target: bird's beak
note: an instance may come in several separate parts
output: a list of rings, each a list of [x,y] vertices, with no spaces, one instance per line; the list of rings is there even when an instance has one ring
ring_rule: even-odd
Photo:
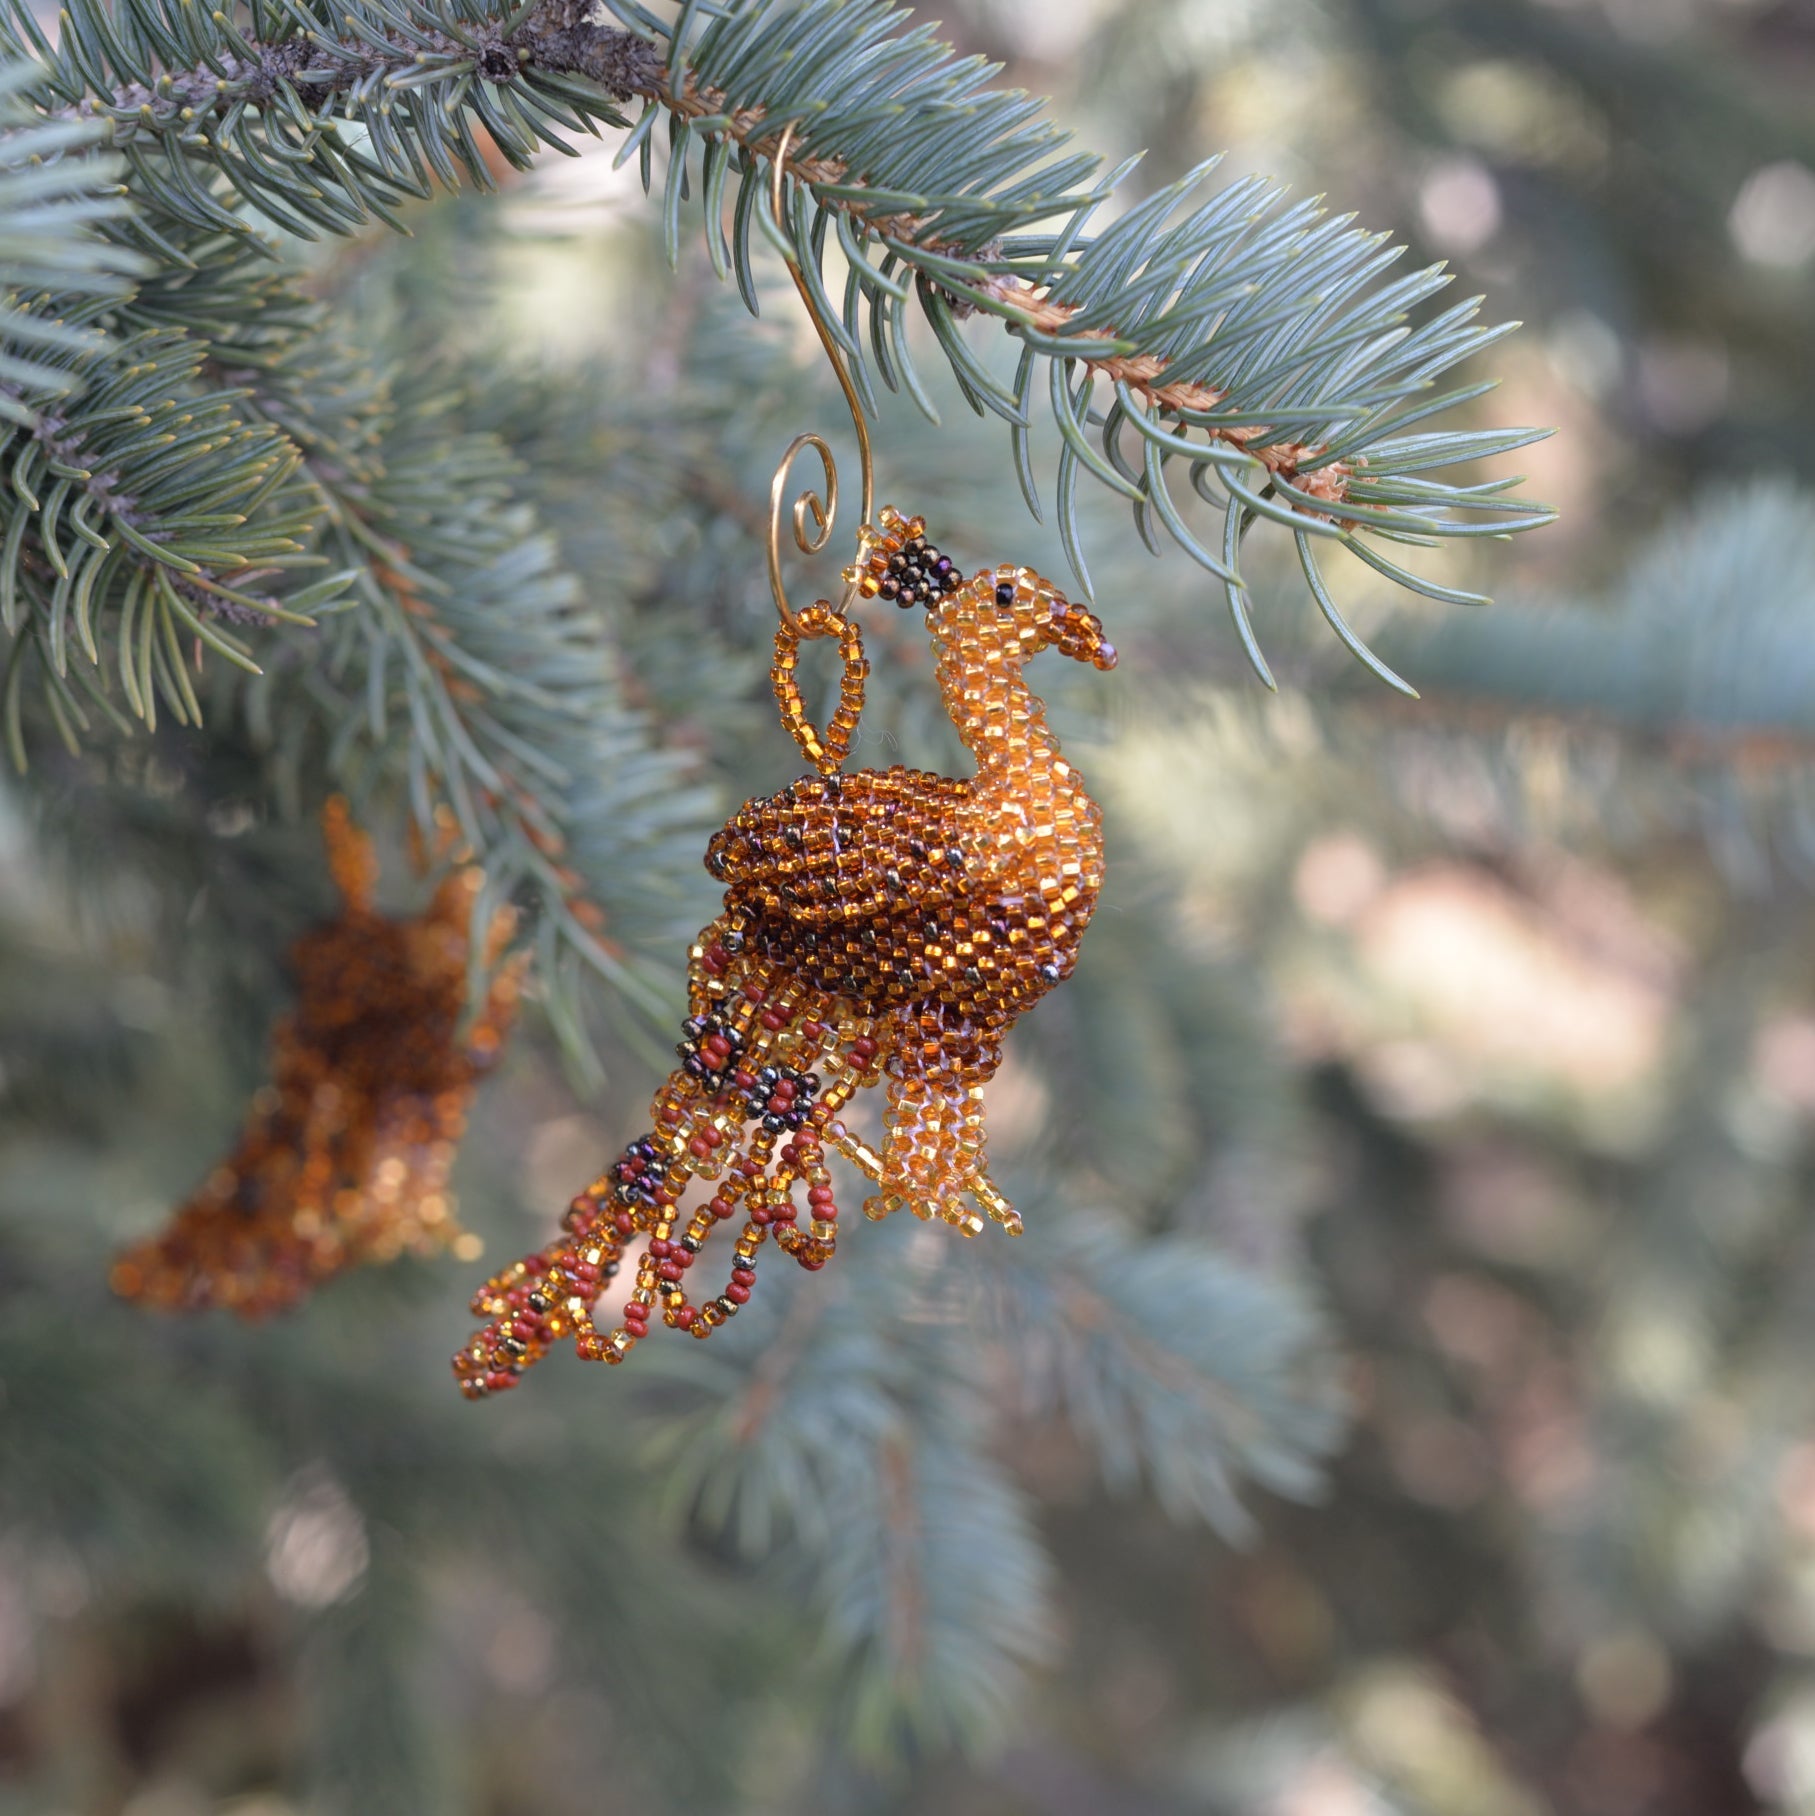
[[[1116,665],[1117,653],[1113,645],[1106,640],[1100,620],[1089,609],[1058,599],[1055,603],[1049,639],[1052,646],[1073,659],[1090,663],[1100,670],[1108,671]]]

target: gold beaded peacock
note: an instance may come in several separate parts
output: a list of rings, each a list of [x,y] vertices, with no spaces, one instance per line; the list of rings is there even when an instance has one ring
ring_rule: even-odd
[[[461,1388],[472,1398],[509,1388],[557,1341],[572,1338],[581,1357],[620,1362],[655,1318],[704,1339],[748,1301],[767,1241],[813,1272],[835,1253],[839,1217],[826,1158],[838,1152],[876,1182],[864,1211],[875,1219],[904,1208],[975,1235],[991,1217],[1018,1234],[1021,1221],[986,1173],[983,1093],[1014,1020],[1070,973],[1103,878],[1100,811],[1065,758],[1022,671],[1030,658],[1049,647],[1105,670],[1116,662],[1098,619],[1025,567],[995,567],[966,579],[926,540],[923,522],[886,511],[862,532],[851,592],[925,608],[942,700],[977,769],[968,780],[901,768],[842,772],[867,672],[854,622],[823,602],[782,623],[773,678],[783,716],[817,772],[743,807],[709,844],[706,867],[725,886],[724,909],[692,946],[681,1062],[653,1098],[650,1130],[571,1203],[560,1239],[495,1275],[473,1300],[486,1324],[454,1361]],[[801,640],[836,636],[846,665],[839,710],[823,735],[808,724],[793,669]],[[886,1082],[885,1138],[877,1155],[840,1118],[858,1091]],[[718,1225],[738,1222],[727,1283],[715,1295],[695,1291],[691,1274]],[[632,1243],[648,1237],[617,1324],[601,1329],[594,1310]]]

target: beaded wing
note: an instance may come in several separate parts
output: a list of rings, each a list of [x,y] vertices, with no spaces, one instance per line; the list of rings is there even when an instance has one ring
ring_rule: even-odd
[[[977,769],[968,780],[900,768],[842,772],[867,672],[854,623],[822,603],[783,624],[773,678],[783,717],[818,772],[744,806],[708,845],[706,868],[725,886],[724,909],[692,946],[680,1063],[654,1096],[650,1130],[571,1203],[560,1239],[489,1280],[472,1306],[487,1322],[454,1362],[469,1398],[510,1388],[556,1341],[572,1338],[581,1357],[621,1362],[656,1320],[704,1339],[748,1301],[765,1244],[815,1272],[835,1253],[839,1218],[827,1157],[836,1152],[875,1182],[864,1212],[876,1219],[903,1208],[975,1235],[992,1218],[1018,1234],[1021,1220],[987,1176],[983,1095],[1014,1021],[1071,971],[1103,878],[1100,812],[1061,750],[1022,674],[1028,659],[1049,647],[1107,670],[1116,659],[1097,619],[1027,568],[999,566],[966,579],[925,539],[923,522],[884,511],[847,578],[856,593],[925,609],[942,700]],[[807,722],[793,667],[802,637],[836,636],[846,665],[839,710],[823,735]],[[880,1154],[846,1128],[841,1116],[859,1090],[887,1086]],[[728,1280],[716,1293],[698,1289],[694,1273],[720,1224],[734,1225]],[[594,1309],[633,1244],[648,1237],[616,1324],[601,1327]]]

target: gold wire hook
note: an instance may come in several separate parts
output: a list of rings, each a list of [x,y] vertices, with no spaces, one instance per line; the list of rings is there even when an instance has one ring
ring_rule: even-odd
[[[827,486],[823,501],[810,487],[795,499],[791,513],[795,543],[804,555],[817,555],[827,546],[838,507],[838,481],[834,458],[826,440],[814,433],[803,433],[790,444],[772,480],[767,555],[772,592],[782,623],[797,635],[802,629],[799,615],[789,604],[781,576],[781,520],[790,469],[798,454],[810,447],[819,454]],[[874,482],[872,447],[863,408],[840,350],[808,287],[787,231],[783,201],[787,157],[798,122],[788,122],[773,155],[771,209],[784,243],[784,259],[845,398],[859,448],[861,493],[860,526],[872,521]],[[858,596],[855,582],[848,582],[837,611],[841,617]]]

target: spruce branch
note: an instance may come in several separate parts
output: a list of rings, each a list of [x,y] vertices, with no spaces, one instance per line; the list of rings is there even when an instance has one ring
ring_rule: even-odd
[[[1149,548],[1174,540],[1219,581],[1248,658],[1268,684],[1240,564],[1247,537],[1263,521],[1291,532],[1310,593],[1343,644],[1391,685],[1406,686],[1349,628],[1321,573],[1331,542],[1405,588],[1445,600],[1474,599],[1390,560],[1378,545],[1503,536],[1549,521],[1551,510],[1510,495],[1517,479],[1469,485],[1425,476],[1522,447],[1536,431],[1420,428],[1489,388],[1439,384],[1507,332],[1478,324],[1479,298],[1414,318],[1450,279],[1439,267],[1389,279],[1402,250],[1257,178],[1212,191],[1208,165],[1096,231],[1093,220],[1126,176],[1073,149],[1028,95],[989,88],[994,66],[958,56],[883,0],[738,0],[664,20],[633,0],[606,0],[621,29],[549,0],[504,14],[475,0],[365,0],[331,12],[321,0],[263,0],[235,18],[171,0],[71,0],[55,51],[37,35],[24,0],[11,0],[16,47],[45,59],[49,110],[105,119],[138,184],[174,213],[219,232],[255,233],[245,205],[295,233],[346,232],[459,175],[489,182],[476,128],[518,167],[567,131],[619,125],[651,181],[654,127],[669,124],[662,221],[674,251],[686,202],[698,199],[713,260],[755,306],[751,236],[771,232],[767,185],[789,128],[783,231],[870,402],[877,378],[933,411],[906,334],[910,311],[925,318],[971,407],[1003,417],[1029,508],[1042,510],[1030,446],[1036,403],[1059,431],[1054,495],[1068,556],[1089,593],[1075,504],[1083,478],[1125,498]],[[962,316],[990,315],[1022,349],[1010,382],[964,337]],[[845,263],[843,307],[832,301],[826,255],[835,238]],[[234,194],[214,197],[191,166],[223,172]],[[618,110],[634,96],[645,102],[634,126]]]
[[[393,777],[405,786],[417,825],[427,833],[446,809],[488,877],[475,925],[509,899],[532,907],[545,1000],[558,1030],[582,1068],[594,1067],[581,1008],[585,975],[603,976],[620,1000],[665,1024],[673,1004],[628,944],[648,944],[652,921],[668,940],[694,931],[697,913],[685,890],[651,887],[650,877],[685,875],[719,812],[684,756],[655,749],[647,716],[626,701],[612,633],[521,491],[522,466],[495,436],[453,426],[473,408],[468,390],[437,364],[407,365],[393,382],[381,383],[367,358],[317,326],[293,353],[252,379],[251,403],[292,438],[324,523],[320,544],[357,607],[326,618],[317,631],[287,633],[269,679],[246,685],[244,710],[256,731],[302,716],[317,726],[330,767]]]
[[[494,437],[451,431],[468,395],[444,370],[381,377],[381,361],[342,342],[324,305],[252,242],[170,214],[151,196],[105,221],[116,245],[147,232],[174,254],[92,300],[67,291],[31,298],[29,319],[76,317],[84,331],[56,353],[53,380],[23,392],[25,422],[0,425],[12,483],[0,491],[0,621],[12,636],[1,700],[11,756],[24,767],[27,713],[38,697],[64,743],[168,714],[193,727],[212,688],[199,677],[204,649],[247,675],[238,710],[294,786],[299,763],[336,774],[400,780],[426,833],[445,807],[491,879],[483,914],[513,895],[533,907],[549,1004],[575,1058],[588,1063],[583,979],[602,975],[618,1000],[666,1021],[669,999],[614,928],[672,936],[697,924],[685,889],[649,881],[685,875],[718,814],[682,759],[652,750],[647,719],[625,703],[611,635],[514,486],[518,465]]]
[[[0,419],[29,427],[35,418],[24,396],[28,389],[48,397],[64,396],[76,381],[54,357],[92,350],[99,338],[80,324],[48,316],[28,306],[34,295],[53,292],[76,300],[117,293],[139,262],[105,240],[96,229],[121,217],[127,206],[116,190],[119,159],[87,155],[105,131],[98,123],[45,123],[36,116],[25,97],[37,74],[32,63],[0,61],[0,273]]]
[[[660,62],[649,43],[631,33],[598,25],[589,7],[572,0],[538,0],[513,27],[493,19],[479,19],[471,30],[418,25],[411,29],[367,30],[355,36],[330,38],[318,31],[269,43],[242,36],[243,51],[208,56],[183,69],[163,68],[154,79],[124,81],[104,95],[87,94],[57,110],[53,118],[111,120],[114,144],[122,146],[174,130],[191,133],[240,108],[270,109],[290,94],[313,111],[376,85],[394,87],[428,69],[457,65],[493,83],[508,83],[527,65],[536,70],[583,76],[613,101],[652,91],[660,81]]]
[[[1282,1281],[1235,1266],[1208,1241],[1183,1235],[1138,1241],[1076,1212],[1038,1248],[1022,1244],[991,1256],[992,1312],[1031,1407],[1061,1413],[1094,1451],[1110,1485],[1126,1488],[1144,1478],[1174,1516],[1205,1519],[1226,1536],[1240,1538],[1253,1529],[1236,1491],[1243,1477],[1283,1495],[1305,1497],[1317,1486],[1317,1462],[1336,1442],[1343,1424],[1341,1404],[1315,1316]],[[1133,1308],[1164,1305],[1157,1324]],[[1108,1276],[1118,1283],[1112,1296],[1097,1284]]]
[[[1061,434],[1055,487],[1060,525],[1073,567],[1089,591],[1074,506],[1084,474],[1127,499],[1149,548],[1169,536],[1220,579],[1250,662],[1272,684],[1252,631],[1239,558],[1248,533],[1264,519],[1291,530],[1310,591],[1338,637],[1385,681],[1406,687],[1349,629],[1322,578],[1316,543],[1338,541],[1396,583],[1436,597],[1471,598],[1388,561],[1367,538],[1416,543],[1513,532],[1549,520],[1550,509],[1507,496],[1517,480],[1472,486],[1422,479],[1425,472],[1506,452],[1538,437],[1531,430],[1407,432],[1445,409],[1475,400],[1486,384],[1432,396],[1441,375],[1502,336],[1476,324],[1477,298],[1411,326],[1411,314],[1449,281],[1440,267],[1385,281],[1401,251],[1258,178],[1206,195],[1207,166],[1133,208],[1099,234],[1086,231],[1123,176],[1074,153],[1024,95],[987,90],[993,67],[952,53],[881,0],[748,0],[725,7],[697,32],[691,7],[662,36],[668,81],[632,132],[650,176],[649,128],[664,107],[672,119],[663,215],[673,247],[696,139],[709,249],[755,305],[750,236],[770,227],[765,187],[787,134],[785,235],[862,385],[905,389],[932,413],[904,331],[910,296],[930,324],[968,402],[1005,418],[1029,508],[1040,509],[1028,442],[1037,391]],[[1023,347],[1014,382],[1005,386],[961,336],[958,316],[991,313]],[[1207,540],[1187,522],[1181,474],[1190,494],[1215,506],[1221,533]],[[834,307],[824,257],[835,233],[846,264],[843,309]],[[662,29],[636,0],[607,0],[633,29]],[[729,244],[722,233],[723,200],[733,162],[740,176]],[[1059,233],[1031,231],[1054,216],[1069,217]]]
[[[1768,481],[1710,494],[1631,567],[1607,602],[1539,601],[1489,618],[1451,621],[1403,644],[1445,694],[1623,727],[1684,756],[1728,761],[1807,756],[1815,732],[1815,704],[1806,681],[1815,622],[1815,499],[1786,482]]]
[[[747,1554],[769,1558],[805,1587],[822,1619],[834,1707],[853,1753],[880,1763],[913,1748],[979,1744],[999,1734],[1027,1672],[1050,1648],[1050,1566],[1034,1530],[1025,1497],[992,1454],[987,1405],[978,1394],[970,1337],[952,1317],[947,1284],[926,1269],[854,1254],[839,1281],[790,1303],[758,1359],[737,1339],[721,1354],[656,1365],[687,1397],[665,1408],[650,1455],[670,1469],[671,1492],[707,1528],[726,1531]]]

